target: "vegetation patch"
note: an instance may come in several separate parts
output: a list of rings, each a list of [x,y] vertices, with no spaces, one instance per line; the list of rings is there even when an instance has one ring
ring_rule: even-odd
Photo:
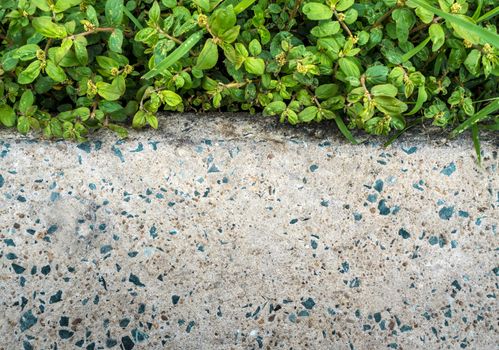
[[[244,111],[278,117],[280,121],[295,124],[333,120],[348,139],[355,142],[349,130],[357,128],[371,134],[397,136],[409,128],[427,123],[443,127],[454,127],[453,136],[470,128],[478,151],[480,129],[498,130],[499,37],[496,26],[499,9],[495,0],[258,0],[107,0],[1,0],[0,14],[0,123],[24,133],[40,129],[45,137],[83,140],[89,131],[107,127],[125,138],[129,124],[135,128],[158,127],[157,111]]]

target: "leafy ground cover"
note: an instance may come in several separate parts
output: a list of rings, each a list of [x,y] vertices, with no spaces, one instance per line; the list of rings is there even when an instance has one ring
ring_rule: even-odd
[[[244,111],[278,117],[283,122],[294,124],[333,119],[346,138],[355,142],[349,130],[357,128],[371,134],[396,136],[410,128],[425,123],[454,128],[452,136],[470,128],[477,148],[479,129],[498,130],[499,37],[496,26],[499,9],[495,0],[258,0],[107,0],[2,0],[0,10],[0,123],[24,133],[40,129],[45,137],[83,140],[88,132],[101,128],[109,128],[124,137],[130,124],[135,128],[158,127],[157,111]]]

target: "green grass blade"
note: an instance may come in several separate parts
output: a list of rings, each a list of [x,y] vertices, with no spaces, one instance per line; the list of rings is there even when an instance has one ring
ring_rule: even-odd
[[[424,117],[421,117],[417,119],[408,124],[405,128],[397,132],[392,136],[389,139],[383,146],[385,148],[389,146],[397,139],[403,134],[410,129],[417,125],[423,121]]]
[[[411,50],[406,53],[402,56],[402,63],[406,62],[415,55],[423,49],[427,44],[430,40],[430,37],[428,37],[418,45]]]
[[[476,21],[480,16],[480,15],[482,8],[483,4],[483,0],[478,0],[478,4],[476,9],[472,17],[472,19]]]
[[[472,16],[472,19],[476,21],[480,16],[480,15],[482,8],[483,4],[483,0],[478,0],[477,3],[477,9],[476,7],[475,11]]]
[[[204,29],[197,31],[193,34],[187,39],[176,49],[162,61],[141,78],[143,79],[149,79],[154,77],[164,71],[184,56],[201,40],[205,33]]]
[[[481,164],[481,146],[479,136],[479,132],[477,124],[473,124],[471,127],[473,143],[474,143],[474,147],[477,155],[478,163],[479,164]]]
[[[415,105],[411,111],[406,114],[408,116],[416,114],[427,100],[428,96],[425,88],[424,85],[423,85],[418,88],[418,97]]]
[[[480,129],[490,131],[499,131],[499,122],[498,120],[495,124],[486,125],[482,125],[481,124]]]
[[[243,0],[237,4],[234,8],[234,11],[236,15],[240,14],[241,13],[253,4],[256,0]]]
[[[413,4],[419,6],[431,12],[432,12],[450,22],[461,27],[474,35],[480,37],[484,41],[497,48],[499,48],[499,35],[487,30],[482,27],[475,24],[469,22],[459,17],[445,12],[439,9],[432,6],[425,0],[409,0]]]
[[[125,7],[124,8],[124,12],[127,16],[135,25],[139,30],[142,29],[143,29],[143,27],[136,17]]]
[[[499,14],[499,7],[497,7],[489,11],[482,16],[477,19],[477,23],[479,23],[483,21],[487,20]]]
[[[451,133],[451,137],[454,137],[463,132],[469,128],[473,125],[487,118],[492,114],[499,110],[499,100],[496,100],[491,103],[485,107],[454,129]]]
[[[336,116],[334,119],[338,127],[341,132],[351,143],[355,145],[359,143],[353,136],[350,131],[344,123],[341,117]]]

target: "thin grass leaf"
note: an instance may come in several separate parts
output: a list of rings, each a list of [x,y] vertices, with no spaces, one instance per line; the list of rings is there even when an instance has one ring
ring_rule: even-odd
[[[256,0],[242,0],[241,2],[234,7],[234,13],[237,15],[241,13],[253,4]]]
[[[499,122],[498,120],[495,124],[483,125],[480,126],[480,129],[490,131],[499,131]]]
[[[497,7],[489,11],[482,16],[477,19],[477,23],[479,23],[483,21],[488,20],[493,17],[499,14],[499,7]]]
[[[480,165],[481,163],[481,146],[479,136],[479,132],[478,125],[476,124],[474,124],[471,126],[472,138],[474,145],[475,151],[477,155],[478,164]]]
[[[125,7],[124,6],[123,10],[126,15],[135,25],[139,30],[142,29],[143,29],[143,27],[136,17]]]
[[[418,45],[411,50],[406,53],[402,56],[402,63],[407,62],[411,58],[422,50],[427,44],[430,40],[430,37],[428,37]]]
[[[417,119],[408,124],[407,124],[405,128],[397,132],[392,136],[389,139],[383,146],[385,148],[389,146],[397,139],[403,134],[409,130],[423,121],[424,117],[421,117]]]
[[[169,55],[152,69],[146,74],[141,79],[150,79],[163,72],[168,68],[175,63],[189,52],[201,39],[204,35],[205,31],[204,29],[198,31],[193,34],[187,39],[176,49]]]
[[[476,21],[480,16],[483,4],[483,0],[478,0],[478,4],[476,9],[472,17],[472,19]]]
[[[492,114],[499,110],[499,100],[496,100],[491,103],[485,107],[454,129],[451,133],[451,137],[454,137],[463,132],[469,128],[473,125],[487,118]]]
[[[499,48],[499,35],[483,28],[475,24],[469,22],[459,17],[445,12],[428,4],[426,0],[410,0],[410,2],[427,10],[434,13],[439,16],[452,23],[459,26],[468,31],[476,36],[480,37],[484,41],[497,48]]]
[[[423,85],[418,88],[418,97],[415,105],[411,111],[406,114],[404,114],[408,116],[416,114],[421,108],[426,100],[427,102],[428,96],[425,88],[424,85]]]
[[[359,143],[354,137],[351,133],[350,131],[344,123],[341,117],[335,117],[334,119],[338,127],[341,132],[351,143],[355,145]]]

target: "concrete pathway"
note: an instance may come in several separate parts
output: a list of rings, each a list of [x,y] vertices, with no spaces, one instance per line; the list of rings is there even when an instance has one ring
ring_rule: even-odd
[[[498,349],[498,241],[497,236],[499,193],[497,145],[492,139],[483,144],[484,166],[477,167],[471,142],[466,137],[449,143],[428,141],[426,136],[410,136],[384,150],[375,140],[356,147],[345,143],[333,132],[306,128],[276,127],[272,121],[228,116],[167,116],[160,131],[134,132],[125,142],[103,132],[84,144],[38,141],[0,131],[0,349],[373,349]]]

